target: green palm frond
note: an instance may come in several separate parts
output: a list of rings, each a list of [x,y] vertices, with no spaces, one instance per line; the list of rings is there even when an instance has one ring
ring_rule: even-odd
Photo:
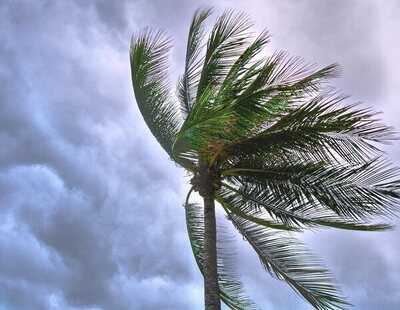
[[[234,215],[250,221],[256,224],[270,228],[274,229],[290,231],[299,231],[299,229],[293,226],[287,225],[284,223],[280,223],[276,221],[271,218],[267,218],[259,210],[253,209],[251,210],[247,209],[243,209],[243,204],[237,204],[235,200],[238,196],[235,191],[233,197],[226,193],[228,192],[222,190],[220,194],[216,193],[216,199],[222,206],[230,211]]]
[[[239,280],[235,272],[235,267],[232,261],[232,249],[229,245],[229,239],[225,238],[221,238],[221,234],[219,234],[218,246],[218,272],[220,297],[223,301],[230,309],[237,310],[258,309],[258,307],[245,295],[243,285]],[[199,268],[202,273],[204,264],[203,262],[204,232],[204,208],[198,204],[190,203],[188,198],[184,206],[185,208],[187,229],[193,253]]]
[[[134,92],[139,109],[147,125],[160,144],[168,154],[172,157],[172,145],[180,126],[179,111],[174,101],[171,96],[170,86],[167,77],[167,59],[170,48],[170,39],[166,36],[164,32],[155,30],[150,28],[146,28],[141,32],[133,35],[131,44],[130,53],[131,75]]]
[[[278,279],[286,281],[295,291],[317,309],[344,309],[348,308],[349,304],[336,287],[336,283],[327,269],[322,264],[319,259],[309,252],[305,250],[301,243],[286,233],[276,231],[260,226],[233,214],[226,208],[228,218],[253,248],[256,251],[263,266],[270,274]]]
[[[241,129],[237,134],[237,138],[231,142],[235,144],[255,135],[259,134],[262,129],[276,121],[288,112],[292,110],[295,103],[309,97],[311,93],[318,90],[327,78],[335,76],[337,70],[336,65],[328,66],[320,70],[313,72],[314,67],[304,64],[300,58],[291,59],[279,53],[269,58],[261,69],[259,73],[249,85],[245,88],[242,91],[232,103],[230,109],[234,110],[240,121]]]
[[[331,65],[319,70],[315,71],[315,66],[306,64],[301,58],[295,57],[290,57],[285,53],[276,53],[265,61],[263,65],[258,60],[243,76],[239,76],[237,85],[230,86],[232,96],[225,96],[224,103],[228,111],[233,111],[238,118],[234,124],[238,128],[234,142],[258,133],[266,122],[270,122],[274,120],[283,113],[289,111],[294,102],[305,96],[306,98],[314,91],[319,90],[321,85],[328,79],[337,75],[337,65]],[[248,48],[251,51],[256,48],[257,53],[268,41],[268,36],[263,34]],[[247,49],[238,60],[239,64],[242,56],[248,56]],[[245,71],[246,67],[241,70]]]
[[[278,163],[268,163],[263,167],[238,167],[222,172],[233,182],[242,186],[244,192],[257,197],[264,197],[268,200],[274,199],[297,210],[305,212],[314,212],[319,210],[327,212],[331,211],[343,219],[356,221],[369,219],[373,216],[393,215],[399,211],[400,191],[400,172],[398,168],[393,167],[385,160],[376,159],[356,167],[345,165],[329,165],[325,163],[309,164],[284,162]]]
[[[218,101],[224,103],[236,99],[239,94],[247,87],[260,72],[263,59],[256,60],[257,55],[259,54],[269,41],[270,38],[267,31],[264,31],[249,45],[237,59],[230,69],[223,82],[222,82],[218,96]]]
[[[181,109],[185,116],[187,115],[195,99],[196,95],[197,85],[199,81],[201,73],[201,66],[205,58],[200,56],[203,47],[202,42],[204,35],[204,22],[209,17],[212,12],[212,8],[203,8],[197,9],[194,15],[192,21],[189,31],[186,53],[185,70],[183,75],[179,81],[177,92],[181,103]]]
[[[200,97],[204,89],[211,85],[220,85],[233,64],[246,47],[249,35],[248,31],[252,24],[249,19],[245,14],[237,14],[232,10],[226,10],[217,20],[212,30],[208,40],[205,58],[198,86],[197,98]]]
[[[253,190],[251,191],[245,188],[235,188],[223,182],[223,187],[220,191],[218,201],[222,200],[222,205],[234,214],[250,221],[256,224],[271,228],[281,229],[285,226],[287,231],[300,230],[305,228],[312,229],[322,227],[320,226],[359,231],[381,231],[393,229],[391,225],[382,223],[371,223],[365,220],[354,220],[344,219],[334,213],[322,208],[317,205],[311,208],[308,203],[299,204],[295,201],[288,201],[274,195],[269,195],[262,191]]]
[[[315,97],[307,103],[299,105],[286,114],[281,115],[276,121],[270,124],[266,124],[265,128],[253,136],[233,144],[227,148],[227,153],[233,155],[242,155],[297,151],[305,150],[310,153],[319,153],[321,158],[326,158],[326,154],[331,154],[335,158],[339,157],[349,162],[358,163],[382,153],[374,144],[379,143],[387,143],[396,138],[393,129],[382,124],[374,118],[376,113],[369,109],[357,109],[357,104],[339,106],[345,98],[330,90]]]

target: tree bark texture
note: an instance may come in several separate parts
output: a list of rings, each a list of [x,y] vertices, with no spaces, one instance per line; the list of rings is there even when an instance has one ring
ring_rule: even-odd
[[[216,230],[215,206],[214,201],[214,195],[210,193],[208,195],[204,195],[204,230],[205,235],[204,238],[204,285],[205,307],[206,310],[220,310],[220,302],[218,285],[217,262]]]

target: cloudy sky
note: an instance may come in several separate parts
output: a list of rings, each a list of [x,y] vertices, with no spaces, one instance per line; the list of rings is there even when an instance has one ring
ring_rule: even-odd
[[[182,68],[186,36],[192,13],[201,3],[197,1],[107,1],[0,0],[0,309],[203,309],[202,279],[192,256],[186,231],[182,205],[188,185],[184,172],[175,167],[148,131],[137,109],[131,87],[128,51],[131,33],[148,25],[164,28],[172,36],[174,47],[171,57],[171,77],[174,82]],[[400,91],[400,39],[400,5],[397,0],[377,1],[311,1],[214,1],[216,16],[227,6],[245,12],[253,18],[256,32],[266,28],[274,35],[269,50],[282,49],[323,66],[336,61],[342,65],[343,76],[332,83],[347,93],[380,111],[385,122],[400,129],[399,107]],[[359,233],[328,230],[304,235],[304,240],[325,260],[356,309],[396,309],[400,303],[400,246],[398,229],[384,233]],[[238,264],[249,294],[264,309],[310,309],[308,305],[284,284],[272,279],[258,267],[258,260],[241,238],[237,238]],[[393,161],[400,166],[400,140],[387,150]]]

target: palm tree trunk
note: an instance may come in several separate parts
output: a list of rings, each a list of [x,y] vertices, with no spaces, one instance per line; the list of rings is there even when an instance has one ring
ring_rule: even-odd
[[[220,302],[218,285],[217,262],[216,237],[216,222],[215,215],[214,194],[209,193],[203,196],[204,202],[204,223],[205,227],[204,246],[204,285],[205,307],[206,310],[220,310]]]

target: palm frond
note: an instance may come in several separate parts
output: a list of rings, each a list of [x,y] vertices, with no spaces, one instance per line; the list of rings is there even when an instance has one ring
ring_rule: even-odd
[[[243,210],[243,205],[237,205],[234,200],[232,196],[227,195],[226,192],[222,191],[224,193],[220,194],[216,193],[216,199],[223,207],[227,209],[235,215],[259,225],[274,229],[290,231],[298,231],[300,230],[293,226],[285,225],[284,223],[280,223],[272,219],[268,219],[259,216],[261,212],[257,212],[258,210],[248,210],[250,209]],[[233,195],[236,197],[238,195]]]
[[[253,59],[270,40],[266,32],[260,35],[242,54],[235,63],[226,77],[217,98],[225,107],[226,113],[234,113],[236,117],[229,130],[234,130],[236,139],[230,142],[235,143],[260,132],[266,123],[270,123],[286,113],[292,110],[296,102],[303,100],[315,92],[319,91],[321,86],[329,79],[338,75],[338,66],[333,64],[316,71],[314,65],[306,64],[300,57],[290,57],[284,52],[276,53],[267,59],[262,66],[263,60],[258,60]],[[246,68],[245,63],[254,62],[252,66]]]
[[[212,14],[212,8],[203,7],[195,11],[189,31],[186,53],[185,68],[184,75],[180,78],[178,86],[178,94],[181,104],[181,111],[186,115],[188,114],[196,95],[197,85],[199,81],[201,73],[200,69],[203,61],[204,61],[204,57],[199,57],[202,49],[202,42],[204,35],[204,22]]]
[[[221,238],[220,229],[217,238],[217,242],[218,260],[217,264],[218,274],[219,291],[220,297],[225,304],[231,309],[237,310],[258,309],[256,305],[247,297],[245,295],[243,285],[239,280],[235,272],[235,267],[232,261],[232,249],[229,245],[229,237]],[[204,264],[203,260],[204,230],[204,208],[198,204],[189,203],[189,194],[187,200],[184,206],[185,208],[187,228],[192,250],[200,271],[203,273]]]
[[[273,154],[289,152],[305,151],[309,153],[318,154],[320,158],[325,158],[329,155],[333,158],[340,158],[349,162],[358,163],[363,162],[382,153],[375,143],[387,143],[396,138],[393,129],[382,124],[375,118],[376,113],[369,109],[361,109],[355,104],[340,106],[346,97],[339,95],[331,90],[327,90],[315,97],[307,103],[298,105],[289,112],[277,117],[277,121],[265,124],[257,134],[232,144],[227,147],[226,153],[232,156],[243,156],[266,153]]]
[[[249,243],[257,253],[264,268],[273,276],[278,279],[286,281],[295,291],[317,309],[344,309],[348,308],[349,304],[346,299],[342,296],[341,291],[337,288],[336,283],[329,272],[315,256],[305,249],[302,244],[286,233],[275,231],[253,223],[235,215],[227,209],[225,209],[228,218],[233,224],[239,232]]]
[[[377,158],[367,163],[355,166],[331,164],[325,162],[319,163],[287,162],[268,162],[263,166],[256,166],[238,167],[222,172],[224,176],[229,178],[231,182],[241,185],[241,191],[251,196],[266,200],[266,202],[279,201],[281,205],[285,204],[289,207],[302,212],[334,212],[340,219],[353,221],[368,220],[375,216],[390,216],[399,211],[400,193],[400,170],[392,165],[386,160]]]
[[[204,89],[210,85],[220,85],[232,65],[244,50],[249,36],[248,29],[253,25],[245,14],[237,14],[232,10],[226,10],[217,20],[212,30],[208,41],[204,63],[198,85],[197,98],[200,97]]]
[[[264,191],[250,190],[243,188],[238,189],[223,182],[223,187],[220,191],[219,196],[232,207],[231,208],[223,204],[226,208],[234,214],[250,221],[256,224],[271,228],[276,228],[268,225],[264,222],[267,217],[267,224],[272,221],[276,225],[287,227],[287,230],[301,230],[305,228],[312,228],[329,227],[341,229],[360,231],[382,231],[389,230],[393,227],[389,224],[379,223],[372,223],[360,220],[356,221],[347,219],[343,219],[334,213],[322,208],[317,205],[313,208],[307,207],[307,203],[299,204],[295,201],[288,201],[285,199],[281,199],[272,194],[267,195]]]
[[[174,101],[171,96],[170,86],[167,78],[167,59],[170,48],[170,39],[166,36],[164,32],[155,30],[147,27],[143,31],[133,35],[131,43],[130,52],[131,75],[134,92],[139,109],[147,125],[152,133],[167,153],[172,157],[172,145],[180,126],[179,111]]]
[[[221,102],[228,102],[237,98],[237,97],[253,80],[261,71],[261,67],[262,59],[256,61],[256,57],[262,50],[269,41],[270,38],[267,31],[264,31],[249,45],[237,59],[230,69],[221,85],[218,95],[218,100]]]
[[[289,111],[294,102],[303,99],[303,97],[308,98],[311,93],[320,90],[320,86],[328,79],[337,76],[338,72],[338,68],[336,64],[330,65],[315,72],[315,65],[306,64],[300,57],[289,57],[286,53],[278,52],[266,59],[264,65],[255,70],[256,74],[252,75],[250,79],[241,79],[246,82],[239,84],[241,89],[237,93],[237,97],[233,100],[230,108],[234,110],[240,119],[244,119],[248,121],[248,126],[251,131],[246,130],[246,135],[252,134],[260,130],[260,126],[264,123],[273,120],[284,112]]]

